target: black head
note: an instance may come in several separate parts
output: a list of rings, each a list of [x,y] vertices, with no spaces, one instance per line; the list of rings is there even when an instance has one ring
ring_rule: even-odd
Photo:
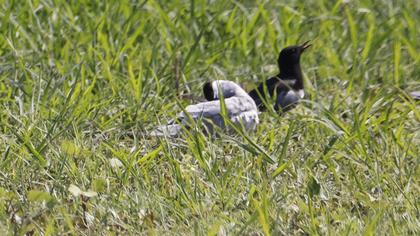
[[[299,64],[301,55],[307,48],[311,46],[311,44],[309,44],[309,40],[301,45],[296,45],[287,47],[283,49],[280,53],[278,60],[278,64],[280,71],[283,70],[287,70],[292,66],[296,64]]]
[[[207,101],[210,101],[215,100],[214,93],[212,85],[212,82],[206,82],[203,87],[203,92],[205,97]]]

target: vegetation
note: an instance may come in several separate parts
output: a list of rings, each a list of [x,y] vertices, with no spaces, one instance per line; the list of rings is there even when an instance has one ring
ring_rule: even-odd
[[[28,0],[23,1],[4,0],[0,6],[0,234],[166,234],[229,235],[233,234],[264,235],[317,234],[420,235],[420,158],[420,118],[419,103],[408,97],[407,92],[420,89],[420,1],[374,0],[342,1],[312,0],[274,1],[232,1],[178,0],[174,1]],[[146,136],[156,125],[162,124],[201,96],[201,86],[206,81],[222,78],[239,82],[248,90],[261,81],[277,73],[276,60],[282,47],[311,40],[313,45],[302,57],[306,89],[305,101],[289,113],[279,116],[272,111],[261,114],[261,123],[254,133],[221,134],[216,139],[197,132],[185,132],[181,138],[155,138]]]

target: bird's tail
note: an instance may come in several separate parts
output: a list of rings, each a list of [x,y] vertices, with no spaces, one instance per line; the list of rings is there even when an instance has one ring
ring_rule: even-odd
[[[165,136],[173,137],[177,136],[181,133],[182,127],[181,125],[177,124],[170,124],[166,125],[163,125],[158,127],[154,130],[149,133],[150,136],[160,137]]]

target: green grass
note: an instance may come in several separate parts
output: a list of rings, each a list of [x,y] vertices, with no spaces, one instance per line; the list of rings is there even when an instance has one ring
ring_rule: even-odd
[[[420,115],[419,104],[406,96],[407,92],[420,89],[420,2],[415,0],[399,1],[388,0],[332,1],[323,0],[297,1],[212,1],[197,0],[185,1],[122,1],[4,0],[0,9],[0,234],[125,234],[270,235],[310,234],[331,235],[420,235]],[[306,100],[296,109],[280,117],[272,112],[264,113],[257,131],[210,138],[201,133],[187,133],[178,139],[144,137],[145,133],[172,117],[186,105],[197,101],[186,96],[201,97],[201,85],[208,80],[227,79],[239,82],[248,89],[277,72],[276,59],[282,47],[312,39],[313,45],[302,57],[306,88]],[[135,131],[134,138],[126,134]]]

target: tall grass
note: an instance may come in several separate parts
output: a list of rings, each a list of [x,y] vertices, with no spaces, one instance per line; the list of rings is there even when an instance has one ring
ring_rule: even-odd
[[[8,0],[0,4],[0,192],[0,234],[93,234],[100,233],[123,234],[263,234],[267,235],[292,234],[395,234],[419,234],[420,117],[419,104],[407,96],[408,92],[420,89],[419,45],[420,1],[329,1],[319,0],[282,2],[278,1],[129,1],[93,1]],[[238,82],[248,89],[277,72],[276,59],[282,47],[312,39],[313,47],[302,56],[307,98],[298,108],[282,116],[269,112],[261,114],[261,123],[255,133],[219,134],[218,138],[206,136],[198,129],[175,139],[147,137],[147,132],[164,123],[201,95],[201,85],[207,80],[226,79]]]

